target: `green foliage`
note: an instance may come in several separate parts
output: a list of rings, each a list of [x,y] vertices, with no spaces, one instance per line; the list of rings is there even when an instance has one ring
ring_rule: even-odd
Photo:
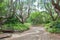
[[[10,19],[9,17],[5,23],[8,24],[15,24],[15,23],[20,21],[15,17],[11,17]]]
[[[40,13],[38,12],[33,12],[35,13],[31,13],[29,20],[31,22],[33,23],[31,24],[37,24],[41,23],[39,18],[41,18],[40,15]],[[41,19],[41,21],[42,21],[42,20]]]
[[[48,23],[52,20],[51,19],[48,13],[44,11],[42,12],[35,12],[31,13],[30,17],[28,18],[28,22],[31,22],[33,24],[37,24]]]
[[[5,1],[4,3],[4,0],[0,1],[0,16],[5,16],[7,11],[6,9],[7,5]]]
[[[49,23],[45,25],[45,27],[48,32],[55,33],[60,33],[60,22],[59,21],[55,21],[50,23]]]
[[[23,23],[22,25],[16,17],[11,17],[13,18],[9,18],[5,23],[2,28],[2,30],[9,30],[16,31],[14,30],[21,31],[28,30],[29,28],[29,24],[28,23],[24,24]]]
[[[42,15],[41,19],[42,18],[43,18],[43,22],[46,23],[50,23],[52,21],[51,17],[48,12],[44,11],[42,11],[40,15]]]
[[[27,25],[19,23],[15,23],[17,24],[4,24],[2,30],[10,30],[15,31],[15,30],[19,31],[23,31],[29,29],[29,27]]]
[[[29,27],[31,24],[29,23],[35,24],[33,25],[40,24],[45,24],[45,26],[46,30],[52,33],[60,33],[60,19],[58,17],[58,20],[54,21],[52,21],[51,16],[49,13],[53,13],[52,14],[55,19],[57,15],[53,7],[52,6],[51,2],[47,2],[49,3],[44,4],[45,7],[48,12],[48,14],[46,11],[38,12],[40,11],[32,12],[30,16],[27,20],[27,22],[30,22],[28,23],[21,24],[21,22],[19,22],[19,21],[16,17],[16,16],[6,19],[8,20],[2,25],[2,27],[3,25],[2,30],[12,30],[12,31],[16,30],[21,31],[29,29]],[[23,6],[26,4],[32,4],[33,3],[37,0],[32,1],[32,3],[30,3],[30,1],[29,0],[25,2],[23,2],[19,3],[21,4],[17,3],[17,1],[12,4],[8,3],[11,1],[7,0],[0,0],[0,16],[6,16],[7,13],[7,16],[9,11],[11,16],[13,14],[12,9],[12,8],[15,9],[11,6],[15,5],[13,6],[17,9],[14,10],[18,10],[19,8],[20,11],[25,11],[21,9],[24,9],[26,10],[28,8]],[[0,18],[0,20],[5,20],[2,18]],[[20,18],[22,18],[22,15],[20,15]],[[24,13],[26,12],[22,12]],[[8,8],[9,8],[9,9],[8,10]],[[1,28],[0,27],[0,29],[1,29]]]

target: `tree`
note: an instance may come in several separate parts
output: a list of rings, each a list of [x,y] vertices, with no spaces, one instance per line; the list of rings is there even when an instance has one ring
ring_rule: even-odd
[[[60,17],[60,0],[51,0],[53,6],[55,10],[58,14]]]
[[[8,20],[9,18],[15,17],[18,18],[18,19],[23,24],[29,16],[30,14],[31,6],[33,4],[33,2],[35,2],[35,0],[33,1],[32,0],[16,0],[14,1],[14,0],[4,0],[5,3],[5,6],[2,7],[5,7],[4,10],[6,9],[6,13],[5,16],[4,16],[5,18],[4,19]],[[20,11],[17,13],[18,10]],[[2,11],[0,13],[1,13]],[[5,6],[6,6],[6,7]],[[5,12],[4,13],[5,13]]]
[[[43,3],[46,10],[49,14],[54,22],[55,21],[56,21],[58,17],[58,16],[57,12],[55,12],[54,7],[52,5],[51,0],[45,0]],[[57,14],[57,16],[55,18],[54,14]]]
[[[20,13],[19,13],[19,16],[18,17],[21,23],[24,24],[25,21],[26,21],[26,19],[29,17],[30,14],[30,6],[31,4],[30,4],[31,2],[28,0],[25,1],[24,0],[18,0],[19,1],[19,5],[17,5],[18,6],[18,9]],[[28,11],[27,10],[28,10]],[[27,12],[26,11],[27,11]]]

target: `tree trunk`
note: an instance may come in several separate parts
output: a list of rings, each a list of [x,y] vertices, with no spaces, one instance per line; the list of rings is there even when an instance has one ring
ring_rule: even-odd
[[[60,18],[60,5],[59,4],[60,0],[56,0],[56,4],[54,1],[54,0],[52,0],[52,4],[55,9],[55,10],[58,14]]]

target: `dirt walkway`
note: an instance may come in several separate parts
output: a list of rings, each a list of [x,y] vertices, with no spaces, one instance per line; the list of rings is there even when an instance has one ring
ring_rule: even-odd
[[[43,27],[31,27],[30,30],[27,31],[22,33],[16,33],[12,34],[12,36],[13,37],[9,38],[3,40],[60,40],[60,38],[56,36],[53,34],[51,34],[47,33]]]

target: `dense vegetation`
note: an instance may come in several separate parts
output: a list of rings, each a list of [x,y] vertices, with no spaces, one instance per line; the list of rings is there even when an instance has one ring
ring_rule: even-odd
[[[29,18],[28,19],[28,23],[30,21],[32,24],[37,25],[35,24],[40,24],[49,23],[51,21],[51,17],[50,16],[47,12],[43,11],[42,12],[36,11],[38,12],[33,12],[31,13]]]
[[[38,3],[35,7],[34,2],[35,4],[36,0],[32,1],[34,0],[23,0],[25,1],[19,0],[0,0],[0,27],[1,31],[4,30],[5,31],[9,30],[10,31],[21,31],[28,30],[30,25],[30,24],[35,25],[40,24],[44,24],[44,26],[46,29],[48,31],[52,33],[60,33],[60,2],[59,4],[60,0],[49,0],[51,1],[47,0],[46,1],[40,0],[36,2]],[[43,11],[41,11],[39,10],[40,8],[38,7],[41,7],[41,10],[43,9]],[[35,8],[37,7],[38,9]],[[39,6],[37,6],[37,5],[38,5]],[[44,11],[44,9],[45,9],[45,10]]]
[[[14,17],[13,17],[9,19],[3,24],[2,29],[2,30],[6,30],[17,31],[21,31],[28,30],[29,29],[29,25],[30,24],[26,23],[23,24],[18,21],[20,20],[18,20]]]

